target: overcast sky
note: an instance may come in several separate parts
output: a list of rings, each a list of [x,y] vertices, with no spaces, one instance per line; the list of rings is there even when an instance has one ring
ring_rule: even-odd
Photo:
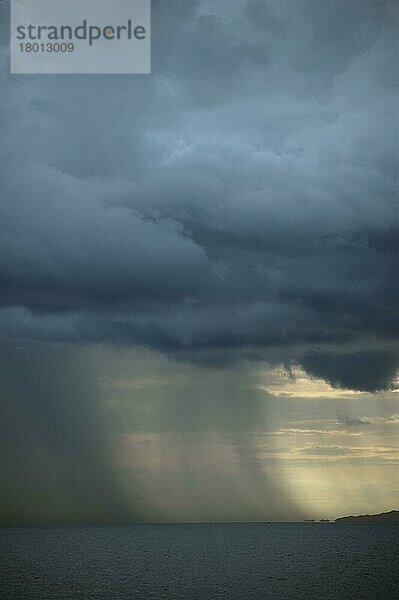
[[[308,0],[152,0],[152,74],[143,76],[10,76],[8,58],[8,2],[0,3],[1,32],[0,119],[0,267],[1,393],[3,410],[2,477],[7,491],[0,506],[3,522],[298,518],[394,508],[399,488],[397,435],[399,408],[395,381],[398,365],[398,263],[399,215],[397,158],[399,141],[398,112],[399,7],[395,0],[332,1]]]

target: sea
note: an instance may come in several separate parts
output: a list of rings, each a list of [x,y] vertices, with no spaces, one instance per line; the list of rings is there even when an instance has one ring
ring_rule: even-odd
[[[327,600],[399,600],[399,525],[317,523],[212,523],[207,524],[142,524],[121,526],[5,528],[0,530],[0,596],[1,600],[212,600],[220,599]]]

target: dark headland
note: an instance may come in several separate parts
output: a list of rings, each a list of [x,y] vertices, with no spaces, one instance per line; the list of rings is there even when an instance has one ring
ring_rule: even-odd
[[[392,524],[399,524],[399,510],[393,510],[389,512],[369,515],[370,514],[355,516],[348,516],[342,517],[335,519],[335,523],[359,523]]]

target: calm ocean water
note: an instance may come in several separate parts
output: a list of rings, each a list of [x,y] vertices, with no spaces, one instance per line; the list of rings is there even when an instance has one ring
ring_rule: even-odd
[[[95,600],[179,599],[183,600],[250,599],[298,600],[307,599],[328,600],[399,599],[399,525],[298,524],[220,524],[144,525],[74,528],[25,528],[0,530],[0,594],[1,600]]]

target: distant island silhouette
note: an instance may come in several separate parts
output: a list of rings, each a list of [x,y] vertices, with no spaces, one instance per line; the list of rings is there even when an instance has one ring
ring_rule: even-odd
[[[399,510],[393,510],[388,512],[370,515],[370,514],[354,516],[346,516],[335,519],[334,523],[364,523],[399,524]]]

